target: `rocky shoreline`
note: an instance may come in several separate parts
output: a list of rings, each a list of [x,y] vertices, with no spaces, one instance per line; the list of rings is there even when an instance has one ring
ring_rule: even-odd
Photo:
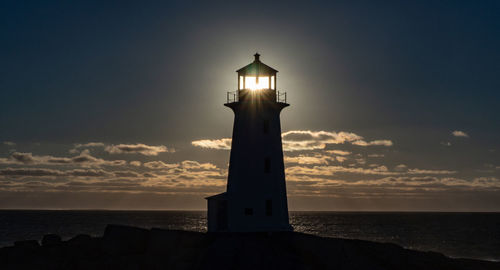
[[[58,235],[50,234],[44,236],[40,243],[35,240],[21,241],[15,242],[14,246],[0,248],[0,269],[368,269],[372,270],[381,269],[475,269],[500,269],[500,263],[466,259],[453,259],[435,252],[424,252],[409,250],[394,244],[369,242],[369,241],[328,238],[293,232],[287,233],[225,233],[211,234],[195,232],[157,229],[146,229],[117,225],[107,225],[103,237],[91,237],[87,235],[78,235],[66,241],[62,241]]]

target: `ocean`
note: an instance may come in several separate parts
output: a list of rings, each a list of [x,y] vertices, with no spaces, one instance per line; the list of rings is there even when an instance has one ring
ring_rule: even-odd
[[[329,237],[356,239],[394,243],[410,249],[439,252],[451,257],[500,261],[500,213],[452,213],[430,212],[292,212],[290,214],[290,220],[295,231]],[[206,213],[202,211],[109,211],[87,210],[0,210],[0,247],[12,245],[14,241],[31,239],[40,240],[44,234],[57,233],[64,239],[68,239],[78,234],[88,234],[94,236],[102,236],[106,224],[120,224],[148,228],[177,229],[206,232]]]

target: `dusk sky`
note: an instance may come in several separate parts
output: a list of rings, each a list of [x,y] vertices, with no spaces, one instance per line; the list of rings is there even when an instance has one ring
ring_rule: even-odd
[[[287,92],[289,106],[281,113],[289,210],[444,211],[500,211],[500,1],[261,1],[8,1],[0,4],[0,208],[59,209],[206,209],[205,197],[225,191],[234,113],[224,106],[227,92],[237,90],[237,70],[253,61],[253,53],[259,52],[264,63],[278,70],[277,89]]]

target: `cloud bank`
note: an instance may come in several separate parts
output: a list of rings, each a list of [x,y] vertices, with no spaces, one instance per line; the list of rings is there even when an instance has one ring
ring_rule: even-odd
[[[172,149],[167,149],[167,147],[162,145],[156,146],[151,146],[138,143],[140,144],[127,144],[109,145],[104,148],[105,151],[111,154],[140,154],[148,156],[155,156],[163,152],[176,152]]]
[[[203,148],[211,149],[224,150],[230,150],[231,148],[231,143],[232,139],[228,138],[222,138],[224,139],[219,139],[211,140],[207,139],[201,140],[197,140],[192,142],[192,145]]]
[[[349,143],[353,145],[366,147],[367,146],[392,146],[393,142],[390,140],[381,140],[365,141],[363,137],[354,133],[340,131],[342,132],[313,131],[305,130],[295,130],[282,133],[283,151],[301,151],[325,149],[327,144],[340,144]],[[210,149],[225,150],[229,150],[231,147],[231,138],[224,138],[222,139],[213,139],[215,140],[206,139],[193,141],[192,145],[199,147]]]
[[[31,165],[44,165],[48,166],[53,165],[75,165],[88,167],[95,166],[122,166],[128,163],[124,160],[106,160],[92,156],[88,150],[83,150],[79,155],[72,157],[57,157],[49,155],[41,156],[34,155],[31,153],[14,152],[7,158],[0,158],[0,165],[12,165],[16,164]]]

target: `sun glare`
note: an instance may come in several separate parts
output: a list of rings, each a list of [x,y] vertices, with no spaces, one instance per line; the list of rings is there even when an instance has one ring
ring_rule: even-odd
[[[247,89],[254,90],[269,89],[269,77],[259,77],[257,83],[257,77],[247,76],[245,78],[245,88]]]

